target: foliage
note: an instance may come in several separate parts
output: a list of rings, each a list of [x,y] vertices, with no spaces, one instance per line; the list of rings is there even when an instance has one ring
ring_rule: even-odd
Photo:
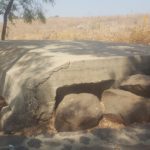
[[[55,1],[53,0],[20,0],[0,0],[0,15],[3,15],[3,24],[1,36],[1,40],[5,40],[5,38],[7,34],[7,28],[8,18],[12,23],[13,21],[13,19],[19,17],[19,18],[23,18],[25,22],[30,23],[34,20],[38,19],[43,22],[45,22],[45,17],[42,8],[42,2],[46,2],[45,3],[49,2],[53,3]]]
[[[8,16],[8,18],[12,23],[13,19],[18,18],[22,18],[26,21],[24,22],[30,23],[34,20],[38,19],[43,22],[45,22],[45,18],[44,13],[42,8],[42,4],[43,2],[47,3],[49,2],[53,4],[54,2],[54,0],[14,0],[13,4],[11,8],[11,10]],[[0,0],[0,15],[4,15],[8,4],[10,0]]]

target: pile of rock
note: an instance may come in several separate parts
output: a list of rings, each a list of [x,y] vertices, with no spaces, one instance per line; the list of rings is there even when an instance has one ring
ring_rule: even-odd
[[[137,74],[131,76],[127,79],[121,83],[118,89],[109,89],[105,90],[100,98],[92,94],[88,93],[70,94],[65,96],[58,106],[56,110],[55,125],[57,131],[74,131],[88,129],[99,125],[99,127],[110,127],[110,129],[113,125],[116,127],[124,127],[125,125],[129,125],[133,123],[141,123],[150,121],[150,76],[141,74]]]

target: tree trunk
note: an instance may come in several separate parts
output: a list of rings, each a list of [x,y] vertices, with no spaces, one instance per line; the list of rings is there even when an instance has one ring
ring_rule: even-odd
[[[11,10],[14,0],[10,0],[5,11],[3,19],[3,25],[1,37],[1,40],[5,40],[7,27],[8,16]]]
[[[7,25],[7,17],[8,16],[4,15],[3,22],[3,26],[1,36],[1,40],[5,40],[6,33]]]

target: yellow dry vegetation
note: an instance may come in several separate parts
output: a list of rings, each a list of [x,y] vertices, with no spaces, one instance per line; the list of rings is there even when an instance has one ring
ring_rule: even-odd
[[[102,119],[100,121],[98,127],[101,128],[105,128],[120,129],[126,127],[125,124],[126,126],[126,124],[123,119],[119,116],[117,116],[113,114],[104,114]]]
[[[72,18],[54,17],[48,18],[46,24],[43,24],[37,21],[36,21],[31,24],[26,24],[21,20],[16,20],[14,25],[13,26],[10,22],[8,28],[7,39],[18,40],[90,40],[105,41],[120,42],[135,43],[150,44],[150,14],[146,14],[142,15],[137,15],[115,16],[105,17],[107,16],[99,17],[90,17]]]

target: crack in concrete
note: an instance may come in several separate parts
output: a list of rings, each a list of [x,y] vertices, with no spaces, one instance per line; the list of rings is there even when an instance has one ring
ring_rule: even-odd
[[[31,89],[31,90],[33,94],[33,96],[36,102],[38,103],[37,90],[39,87],[49,80],[54,73],[59,72],[59,71],[64,69],[68,69],[70,65],[70,62],[66,63],[64,65],[57,67],[59,68],[55,68],[55,70],[54,70],[49,74],[47,78],[46,77],[43,81],[39,82],[36,86],[33,86],[35,87]],[[41,113],[38,117],[38,120],[40,120],[42,114]],[[34,111],[37,112],[38,112],[39,108],[39,107]]]
[[[46,78],[35,86],[34,88],[36,89],[46,82],[46,81],[50,79],[53,74],[60,71],[60,70],[67,69],[69,68],[70,64],[70,62],[69,62],[67,63],[66,63],[63,65],[57,68],[50,72],[50,73],[47,78]]]

